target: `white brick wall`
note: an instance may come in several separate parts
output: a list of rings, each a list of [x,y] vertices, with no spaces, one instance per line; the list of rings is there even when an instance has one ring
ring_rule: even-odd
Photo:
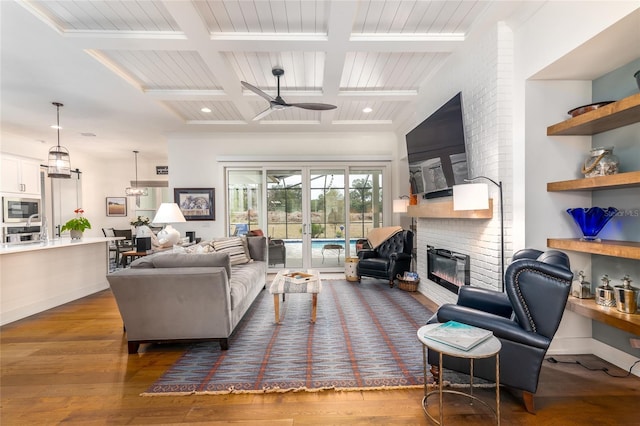
[[[513,180],[512,165],[513,116],[512,112],[513,74],[513,35],[506,24],[500,23],[493,30],[484,32],[469,49],[458,57],[453,57],[430,84],[435,95],[432,99],[445,99],[438,104],[425,105],[425,117],[457,92],[462,90],[466,140],[470,177],[486,176],[494,180],[503,182],[505,230],[505,260],[507,264],[512,252],[509,235],[512,212],[511,194],[514,190],[511,184]],[[500,289],[500,221],[499,192],[496,186],[489,182],[490,197],[494,199],[493,220],[437,219],[417,219],[417,271],[421,277],[420,291],[439,304],[455,301],[456,295],[427,279],[426,250],[428,244],[470,255],[471,285],[495,289]]]

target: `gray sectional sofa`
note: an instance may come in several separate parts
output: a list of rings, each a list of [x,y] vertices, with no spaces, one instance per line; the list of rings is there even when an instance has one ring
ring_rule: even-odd
[[[266,257],[267,247],[265,237],[246,237],[246,251],[251,260],[246,263],[232,265],[233,254],[222,252],[198,253],[160,253],[144,257],[132,263],[131,267],[106,275],[123,319],[130,354],[137,353],[140,343],[185,340],[218,340],[223,350],[228,349],[228,340],[237,325],[260,292],[266,286]]]

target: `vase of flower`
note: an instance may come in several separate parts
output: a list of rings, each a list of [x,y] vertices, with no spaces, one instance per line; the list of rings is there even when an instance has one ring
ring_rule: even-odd
[[[141,226],[145,225],[149,225],[150,221],[149,217],[141,215],[139,215],[134,219],[130,221],[130,224],[136,228],[136,229]]]
[[[91,225],[87,218],[83,217],[84,210],[81,207],[73,211],[77,216],[71,219],[64,224],[61,229],[61,232],[70,231],[71,239],[75,240],[82,239],[83,233],[86,229],[91,229]]]

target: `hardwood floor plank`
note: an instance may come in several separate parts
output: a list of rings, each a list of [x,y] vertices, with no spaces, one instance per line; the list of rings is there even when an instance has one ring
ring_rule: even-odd
[[[141,346],[141,353],[128,355],[120,317],[112,294],[107,290],[37,315],[3,326],[0,330],[0,392],[1,404],[0,421],[1,425],[59,424],[177,424],[292,425],[429,425],[421,409],[422,389],[341,392],[337,391],[195,396],[139,396],[182,355],[187,346],[174,344]],[[506,390],[501,390],[502,423],[510,425],[636,425],[638,421],[637,405],[640,400],[640,378],[633,376],[623,379],[610,377],[601,371],[590,371],[585,368],[607,368],[609,373],[623,376],[626,372],[592,355],[566,355],[555,359],[568,363],[544,363],[535,401],[537,412],[534,416],[526,412],[519,398]],[[446,423],[458,425],[492,424],[492,418],[481,405],[469,406],[467,399],[446,400]],[[494,389],[479,389],[474,392],[491,404],[494,396]],[[433,304],[422,295],[414,295],[422,304]]]

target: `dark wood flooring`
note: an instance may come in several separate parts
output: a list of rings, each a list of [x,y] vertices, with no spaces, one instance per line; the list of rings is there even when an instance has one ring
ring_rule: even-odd
[[[111,292],[107,290],[0,328],[1,404],[0,422],[3,426],[39,424],[186,424],[291,425],[401,425],[429,425],[421,409],[422,389],[384,391],[263,394],[213,396],[139,397],[183,352],[184,345],[146,345],[138,355],[129,355],[117,308]],[[537,414],[526,413],[520,401],[504,389],[501,393],[502,425],[640,425],[640,377],[613,378],[600,371],[590,371],[577,364],[545,363],[536,400]],[[492,424],[492,417],[478,404],[470,406],[464,398],[447,399],[445,424],[460,425]],[[591,355],[553,357],[562,361],[578,361],[591,368],[607,368],[610,374],[623,375],[627,372]],[[475,393],[493,402],[494,390],[479,390]],[[416,296],[426,304],[426,298]]]

